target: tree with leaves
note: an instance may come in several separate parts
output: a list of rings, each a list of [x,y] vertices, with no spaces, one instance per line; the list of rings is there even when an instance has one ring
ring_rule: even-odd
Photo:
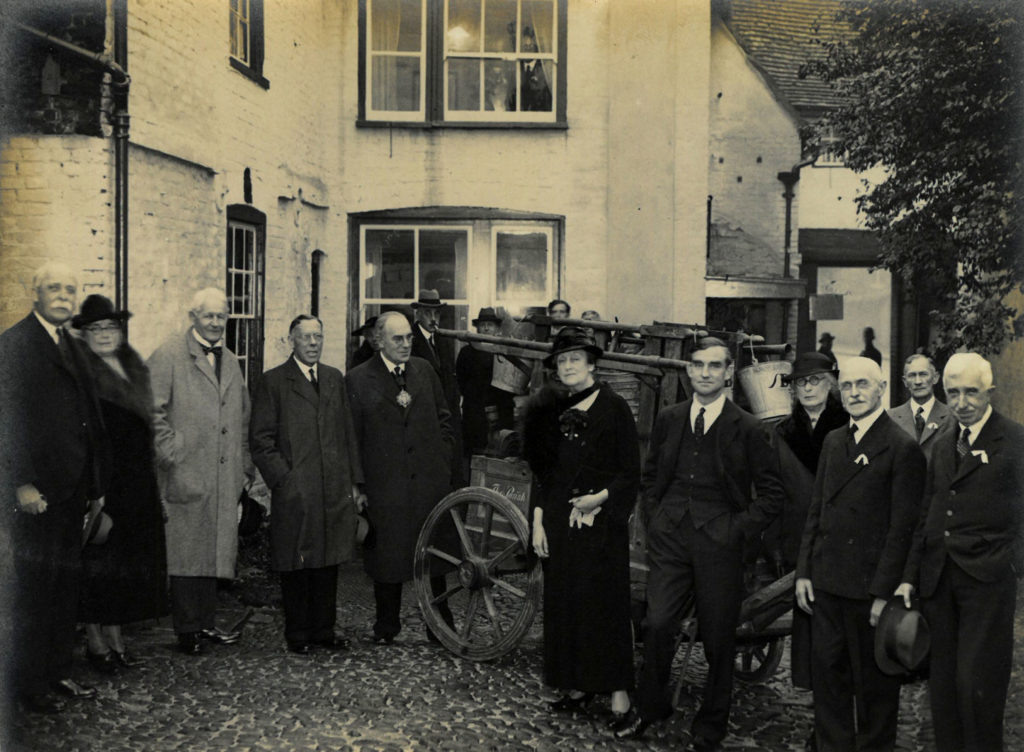
[[[1021,328],[1024,317],[1006,302],[1008,294],[1024,285],[1022,226],[1024,215],[1024,171],[1022,167],[1024,60],[1024,4],[1017,0],[844,0],[837,21],[852,33],[819,39],[824,55],[803,65],[801,75],[818,75],[835,89],[842,104],[804,132],[811,150],[828,148],[857,173],[881,165],[886,179],[867,188],[856,202],[868,228],[877,232],[882,248],[878,264],[901,277],[918,300],[935,304],[930,316],[937,328],[939,355],[966,348],[994,355]]]

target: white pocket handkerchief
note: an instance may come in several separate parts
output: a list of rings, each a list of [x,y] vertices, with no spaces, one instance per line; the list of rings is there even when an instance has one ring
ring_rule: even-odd
[[[569,523],[570,527],[574,527],[581,528],[585,526],[589,527],[593,526],[594,519],[601,510],[600,506],[594,509],[590,512],[585,513],[574,507],[570,513]]]
[[[989,462],[988,456],[985,450],[972,450],[971,454],[976,457],[979,457],[983,464],[988,464]]]
[[[926,425],[927,430],[928,429],[936,429],[938,428],[938,424],[933,422],[931,422]]]
[[[862,453],[855,459],[855,463],[861,465],[865,466],[869,464],[869,461],[866,455]]]

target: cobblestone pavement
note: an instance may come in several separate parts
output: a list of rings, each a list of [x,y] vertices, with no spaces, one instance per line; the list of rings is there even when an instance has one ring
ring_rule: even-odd
[[[373,615],[372,586],[356,564],[343,568],[339,591],[339,631],[353,639],[348,653],[298,656],[284,650],[280,609],[272,605],[257,605],[238,646],[214,648],[196,659],[173,651],[174,635],[165,621],[127,629],[130,647],[147,663],[111,678],[96,675],[80,660],[74,676],[98,688],[98,700],[69,702],[58,716],[16,716],[5,752],[66,750],[123,752],[231,750],[533,750],[568,752],[622,749],[653,750],[682,749],[688,739],[687,728],[699,698],[700,665],[687,669],[680,709],[670,721],[652,728],[644,742],[617,743],[605,729],[608,713],[607,697],[595,702],[588,715],[558,718],[547,711],[546,702],[556,696],[541,681],[541,638],[539,617],[516,651],[487,665],[459,659],[429,642],[409,587],[402,612],[404,628],[394,646],[376,646],[368,638]],[[787,656],[775,676],[762,684],[737,684],[730,731],[724,747],[730,750],[801,750],[811,728],[812,712],[807,695],[789,687]],[[930,750],[931,728],[923,683],[905,686],[902,696],[898,750]],[[1007,750],[1024,750],[1024,609],[1018,610],[1014,675],[1007,715]],[[220,619],[223,626],[243,615],[253,598],[236,587],[222,593]],[[264,582],[265,602],[270,600],[271,581]]]

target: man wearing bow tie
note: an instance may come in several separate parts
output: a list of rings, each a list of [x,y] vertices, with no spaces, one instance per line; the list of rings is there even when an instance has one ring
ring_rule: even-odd
[[[353,557],[358,506],[363,501],[356,484],[362,482],[362,473],[344,378],[339,370],[320,362],[324,341],[323,325],[319,318],[306,314],[296,317],[288,328],[292,354],[284,364],[265,372],[254,395],[250,431],[250,445],[254,462],[272,493],[270,525],[271,568],[280,574],[287,647],[293,652],[304,655],[315,649],[342,650],[348,643],[334,634],[338,565]]]
[[[911,398],[903,404],[889,410],[890,417],[910,435],[916,439],[924,452],[927,460],[931,461],[936,436],[952,418],[949,408],[935,397],[934,388],[939,378],[938,373],[930,357],[922,354],[914,354],[907,358],[904,365],[903,380]]]
[[[937,751],[1003,750],[1003,719],[1012,664],[1014,618],[1018,580],[1024,573],[1024,427],[995,412],[990,404],[994,380],[989,362],[976,353],[957,353],[948,360],[942,379],[954,420],[937,436],[929,472],[926,512],[921,518],[897,594],[908,603],[914,590],[919,590],[931,633],[929,691]]]
[[[821,750],[891,750],[895,744],[900,685],[899,678],[882,673],[874,659],[874,629],[883,607],[901,578],[923,495],[927,462],[916,440],[900,429],[881,407],[886,384],[877,363],[863,356],[844,360],[838,382],[844,407],[850,416],[849,425],[830,432],[824,440],[796,569],[796,597],[799,608],[811,615],[812,652],[811,667],[817,748]]]
[[[237,503],[242,488],[253,473],[248,447],[249,395],[236,357],[223,343],[229,312],[224,292],[211,287],[195,293],[189,313],[191,325],[184,334],[174,334],[151,355],[148,362],[155,402],[154,424],[159,483],[167,517],[166,532],[173,624],[182,651],[193,656],[202,652],[204,640],[227,645],[238,641],[240,634],[216,629],[217,579],[234,579],[237,550]]]
[[[349,372],[346,379],[356,436],[362,456],[368,516],[372,532],[364,549],[364,569],[374,581],[376,617],[372,632],[375,643],[391,644],[401,629],[399,616],[403,583],[412,580],[415,545],[422,525],[432,508],[451,490],[451,466],[456,454],[452,420],[438,376],[428,362],[412,355],[413,332],[404,314],[393,311],[380,314],[373,330],[380,353]],[[435,595],[445,591],[444,573],[438,571],[430,582]],[[447,622],[453,624],[446,603],[438,607]]]

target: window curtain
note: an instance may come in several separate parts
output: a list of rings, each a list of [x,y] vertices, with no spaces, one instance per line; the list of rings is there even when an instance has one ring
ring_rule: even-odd
[[[371,71],[372,83],[371,98],[372,108],[378,110],[398,110],[398,58],[393,56],[376,55],[377,50],[397,51],[401,32],[401,6],[396,4],[389,10],[384,3],[371,2]]]

